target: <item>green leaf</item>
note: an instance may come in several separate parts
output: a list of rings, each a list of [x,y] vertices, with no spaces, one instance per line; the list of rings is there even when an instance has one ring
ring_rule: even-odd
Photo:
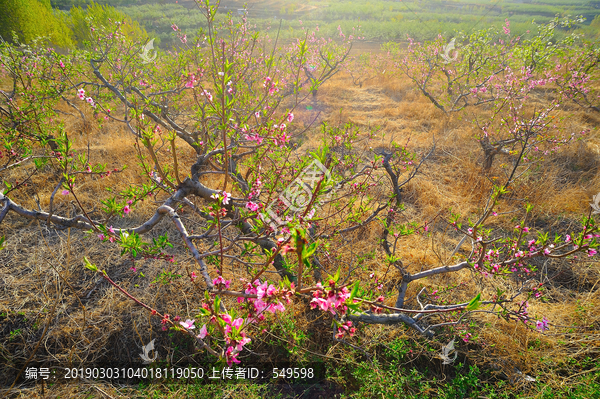
[[[308,247],[304,246],[302,252],[302,256],[303,258],[307,258],[313,255],[315,251],[317,246],[316,243],[312,242]]]
[[[470,311],[478,309],[480,306],[480,302],[481,294],[480,292],[477,296],[470,301],[466,308],[466,310]]]
[[[350,301],[352,301],[354,297],[358,294],[359,290],[359,281],[356,281],[351,291],[350,295],[348,299]]]
[[[98,272],[98,268],[89,261],[87,257],[84,257],[84,266],[88,269],[94,272]]]
[[[214,305],[213,309],[215,313],[219,313],[220,309],[220,305],[221,301],[219,297],[220,296],[215,296]]]
[[[200,313],[204,316],[210,315],[210,311],[206,309],[202,308],[199,309],[199,313]]]
[[[503,291],[499,288],[497,288],[497,292],[496,295],[498,300],[500,300],[500,299],[504,293],[504,291]]]
[[[362,313],[360,309],[359,304],[346,304],[347,308],[353,311],[358,313]]]
[[[335,275],[331,277],[332,276],[330,276],[332,280],[336,283],[337,283],[340,277],[341,271],[340,267],[338,267],[338,268]]]

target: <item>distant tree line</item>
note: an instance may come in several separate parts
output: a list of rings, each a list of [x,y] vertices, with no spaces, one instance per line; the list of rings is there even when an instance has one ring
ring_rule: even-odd
[[[54,44],[64,47],[71,47],[73,44],[72,36],[66,20],[66,16],[53,12],[51,5],[50,0],[0,0],[0,36],[6,41],[12,42],[16,40],[23,42],[28,43],[38,37],[46,37]]]
[[[51,0],[52,7],[57,8],[63,10],[69,10],[73,7],[86,7],[90,5],[94,1],[90,0]],[[98,4],[112,6],[112,7],[127,6],[145,3],[155,3],[161,0],[99,0],[95,2]]]
[[[107,26],[117,21],[125,23],[127,33],[144,40],[147,36],[146,30],[130,17],[118,11],[113,7],[101,3],[130,4],[138,0],[115,0],[100,2],[85,0],[0,0],[0,7],[3,11],[0,15],[0,37],[5,41],[12,43],[29,43],[39,38],[54,45],[65,48],[82,47],[90,38],[90,27]],[[53,5],[65,5],[70,4],[69,12],[53,9]]]

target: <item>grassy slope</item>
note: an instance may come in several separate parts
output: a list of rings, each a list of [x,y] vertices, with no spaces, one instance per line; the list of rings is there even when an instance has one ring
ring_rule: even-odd
[[[300,324],[294,317],[275,320],[274,336],[255,334],[253,350],[260,353],[271,352],[274,358],[314,359],[313,353],[326,354],[325,362],[330,366],[327,384],[311,388],[315,396],[331,397],[335,392],[350,397],[398,397],[477,397],[511,397],[520,395],[542,397],[567,397],[568,391],[578,392],[569,397],[593,397],[600,393],[598,368],[600,312],[597,284],[600,279],[600,268],[593,262],[576,269],[560,263],[548,265],[548,303],[532,302],[531,311],[551,318],[553,327],[549,334],[530,332],[518,325],[493,318],[481,318],[475,342],[459,345],[459,358],[454,366],[442,366],[437,354],[452,333],[441,333],[438,340],[427,342],[402,327],[364,326],[354,342],[372,357],[370,363],[364,353],[330,341],[328,321],[320,318]],[[0,226],[0,235],[8,236],[8,248],[0,253],[0,274],[3,288],[0,294],[0,341],[4,358],[11,362],[20,359],[36,345],[46,324],[48,328],[37,358],[47,358],[51,354],[59,359],[125,361],[134,357],[142,343],[156,337],[175,357],[194,352],[187,342],[151,323],[146,313],[134,307],[114,291],[82,269],[81,255],[105,258],[103,265],[114,279],[151,305],[174,314],[186,313],[196,294],[180,294],[184,281],[177,278],[166,284],[148,284],[161,276],[183,274],[184,260],[174,268],[164,262],[147,262],[140,266],[146,277],[130,272],[115,248],[100,247],[95,238],[76,231],[49,232],[42,223],[29,223],[10,214]],[[414,220],[428,220],[441,209],[451,208],[465,216],[477,212],[489,184],[478,167],[479,149],[468,121],[445,118],[403,79],[378,75],[369,80],[361,87],[351,86],[347,76],[338,76],[321,89],[312,109],[296,113],[298,124],[309,124],[321,109],[320,120],[352,121],[360,125],[379,124],[382,128],[381,146],[393,139],[403,142],[410,138],[410,149],[419,152],[429,147],[433,133],[438,139],[438,154],[405,190],[406,216]],[[574,145],[542,164],[540,170],[523,181],[519,189],[537,207],[533,226],[550,229],[570,223],[588,208],[589,198],[600,190],[599,160],[600,134],[594,129],[585,141]],[[223,388],[234,397],[295,397],[308,387],[238,385],[225,388],[217,386],[153,385],[140,390],[92,382],[46,388],[53,396],[101,396],[101,390],[114,397],[136,395],[158,397],[220,397]],[[72,118],[67,124],[79,148],[89,145],[92,158],[115,167],[134,154],[123,131],[110,124],[101,129],[91,128]],[[436,252],[418,235],[403,242],[402,256],[412,270],[439,265],[458,239],[435,225]],[[109,184],[118,190],[137,180],[135,168],[129,169],[117,179],[90,181],[80,195],[88,203]],[[424,285],[432,288],[464,284],[463,297],[468,300],[479,288],[467,272],[427,280]],[[375,247],[381,227],[374,224],[347,247],[357,252]],[[573,129],[592,128],[600,123],[600,117],[571,108]],[[152,212],[150,203],[119,223],[126,225],[138,224]],[[318,143],[318,133],[313,129],[302,139],[300,152]],[[54,211],[67,215],[74,209],[68,198],[59,198]],[[36,207],[32,193],[25,192],[15,199],[31,208]],[[40,386],[14,390],[19,398],[40,393]],[[516,198],[501,203],[503,211],[520,208],[521,202]],[[496,227],[509,229],[514,223],[508,216],[496,220]],[[383,260],[379,254],[367,262],[369,269],[378,270]],[[519,372],[537,377],[537,383],[524,382]],[[187,165],[194,161],[182,154],[180,162]],[[166,223],[155,234],[173,230]],[[299,303],[294,311],[304,313],[308,311]],[[493,170],[501,174],[499,158]],[[34,178],[41,187],[50,183]],[[48,198],[41,197],[41,205],[47,205]]]
[[[248,2],[248,16],[263,30],[270,26],[278,26],[279,20],[283,20],[283,36],[290,35],[306,27],[318,26],[323,34],[336,36],[339,24],[347,34],[354,27],[361,25],[359,36],[365,36],[367,40],[404,40],[407,34],[419,40],[431,39],[439,34],[452,35],[455,30],[469,31],[503,24],[505,19],[510,19],[513,34],[521,35],[532,28],[531,21],[546,23],[556,15],[563,16],[583,15],[587,20],[578,26],[589,35],[596,35],[598,27],[591,29],[588,25],[600,12],[592,3],[586,4],[568,0],[547,1],[532,3],[504,2],[442,1],[429,0],[419,1],[371,1],[367,2],[347,1],[318,1],[300,2],[288,0],[270,0]],[[171,23],[175,23],[190,34],[196,31],[198,24],[194,18],[195,2],[187,0],[171,1],[122,8],[121,10],[143,23],[148,32],[154,32],[167,46],[172,43],[169,37]],[[224,1],[221,8],[222,12],[244,8],[244,1]]]

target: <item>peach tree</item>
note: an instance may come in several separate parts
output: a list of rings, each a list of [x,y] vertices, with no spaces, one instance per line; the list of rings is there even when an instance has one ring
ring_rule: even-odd
[[[515,154],[521,144],[526,146],[524,161],[538,159],[540,154],[550,154],[559,147],[579,137],[581,132],[567,132],[560,122],[559,107],[574,98],[585,101],[585,94],[589,88],[578,76],[585,72],[562,73],[554,63],[557,59],[569,57],[582,51],[578,35],[572,33],[559,40],[554,36],[559,29],[568,29],[583,19],[556,18],[549,23],[537,26],[537,33],[527,32],[526,37],[512,35],[508,19],[500,31],[493,28],[476,31],[468,35],[459,31],[451,41],[439,34],[437,39],[420,44],[409,38],[409,45],[407,51],[394,44],[388,44],[387,48],[393,68],[399,73],[409,78],[417,89],[447,116],[455,113],[472,120],[477,127],[476,140],[480,143],[483,154],[482,167],[486,172],[491,169],[495,156],[499,154]],[[532,100],[540,91],[546,97],[542,105],[531,107]],[[490,110],[492,115],[486,115],[483,120],[478,120],[477,115],[482,110]],[[593,52],[588,51],[584,62],[593,62]],[[585,66],[569,66],[568,70],[586,68]]]

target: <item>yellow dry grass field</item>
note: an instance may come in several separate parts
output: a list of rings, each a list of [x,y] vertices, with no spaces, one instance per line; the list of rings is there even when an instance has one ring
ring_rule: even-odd
[[[83,256],[93,259],[113,280],[148,305],[172,315],[192,316],[202,295],[188,287],[187,270],[194,267],[193,258],[181,242],[173,238],[178,260],[175,264],[160,260],[143,260],[134,265],[120,257],[119,247],[100,243],[96,236],[72,229],[56,230],[41,221],[30,221],[10,213],[0,225],[0,235],[7,237],[7,246],[0,254],[0,360],[5,370],[27,361],[33,352],[36,362],[51,361],[74,365],[84,362],[136,362],[141,347],[157,337],[161,340],[162,357],[180,356],[203,357],[184,336],[162,331],[156,320],[82,265]],[[449,216],[449,209],[466,217],[477,217],[496,179],[501,179],[511,158],[498,155],[488,176],[481,170],[482,154],[472,125],[467,119],[444,115],[405,79],[387,74],[375,75],[361,86],[353,85],[350,77],[341,73],[326,83],[307,108],[296,111],[295,132],[307,129],[296,148],[300,155],[320,144],[319,123],[353,123],[360,127],[379,126],[378,137],[368,144],[374,148],[387,146],[393,141],[404,144],[418,155],[426,154],[435,138],[438,147],[419,173],[402,191],[406,209],[397,218],[419,222],[432,221],[432,236],[413,235],[400,241],[398,253],[410,273],[450,263],[449,255],[462,237],[436,216]],[[556,387],[568,385],[576,373],[557,373],[554,368],[563,358],[600,357],[600,266],[597,261],[583,261],[574,267],[567,261],[555,261],[539,265],[548,301],[531,303],[530,312],[545,315],[552,323],[552,330],[542,334],[489,315],[477,317],[479,341],[461,347],[461,355],[474,364],[494,370],[498,377],[513,383],[511,390],[524,389],[515,379],[515,370],[539,378]],[[591,197],[600,191],[600,117],[572,106],[562,111],[569,115],[569,131],[589,130],[585,138],[544,159],[511,188],[511,193],[500,201],[500,215],[492,221],[492,227],[509,230],[517,224],[514,218],[527,201],[535,206],[531,227],[552,231],[576,227],[577,220],[589,213]],[[107,163],[110,170],[129,164],[127,170],[105,178],[93,178],[78,187],[78,198],[93,216],[100,205],[97,201],[109,186],[115,193],[142,182],[135,161],[136,152],[129,134],[119,124],[109,122],[100,128],[69,117],[65,126],[77,149],[88,151],[92,162]],[[385,289],[393,291],[401,276],[397,270],[390,270],[378,243],[383,227],[376,221],[346,237],[335,252],[341,254],[362,254],[377,249],[374,257],[366,259],[360,277],[368,281],[371,271],[387,277]],[[316,331],[302,349],[341,361],[349,347],[331,341],[330,321],[321,313],[310,316],[308,305],[298,302],[289,316],[281,316],[274,322],[283,325],[294,319],[293,313],[304,315],[297,329]],[[131,397],[137,390],[91,381],[77,385],[12,387],[11,397]],[[479,292],[489,298],[494,292],[481,291],[482,278],[468,270],[429,278],[411,288],[406,297],[414,297],[421,288],[461,285],[455,299],[468,301]],[[48,208],[50,196],[61,176],[33,176],[27,188],[16,193],[12,200],[30,209]],[[364,326],[360,331],[362,349],[375,352],[378,344],[396,337],[417,340],[415,333],[403,327]],[[164,196],[146,200],[130,215],[115,222],[115,227],[137,226],[149,218]],[[253,352],[269,354],[272,342],[290,342],[291,336],[253,332]],[[79,211],[71,196],[56,195],[53,212],[68,217]],[[194,154],[181,143],[179,161],[182,178],[194,162]],[[176,229],[164,220],[146,239],[166,233],[176,238]],[[160,386],[148,388],[148,394],[174,398],[184,395]],[[170,163],[167,152],[161,160]],[[468,245],[460,251],[468,255]],[[393,305],[393,296],[385,304]]]

